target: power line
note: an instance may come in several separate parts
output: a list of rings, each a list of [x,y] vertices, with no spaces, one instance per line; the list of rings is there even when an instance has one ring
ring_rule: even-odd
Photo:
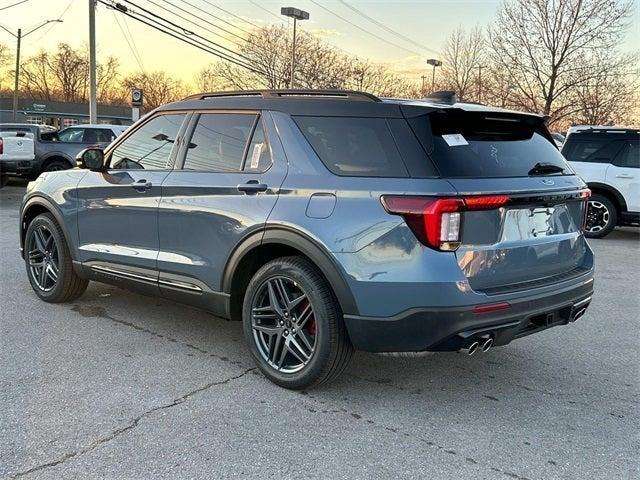
[[[133,47],[122,26],[118,18],[114,9],[112,9],[112,13],[115,20],[133,56],[141,70],[144,72],[145,70],[144,66],[137,50]],[[123,19],[124,21],[124,16]]]
[[[22,0],[10,5],[0,8],[0,11],[6,10],[13,7],[20,5],[30,0]]]
[[[274,17],[281,22],[286,23],[286,21],[280,16],[272,12],[258,3],[252,0],[248,0],[249,3],[269,14]]]
[[[358,25],[344,17],[323,6],[315,0],[309,0],[310,2],[336,17],[369,35],[378,39],[385,43],[410,53],[417,56],[422,56],[421,54],[413,50],[409,49],[397,44],[390,41],[378,35],[371,32],[365,28]]]
[[[235,14],[227,10],[213,4],[207,0],[201,0],[205,3],[210,6],[231,16],[232,17],[249,24],[253,26],[253,27],[260,28],[260,26],[255,23],[254,23]],[[236,28],[240,28],[238,27],[236,26]]]
[[[182,2],[199,11],[228,25],[234,28],[236,28],[248,34],[252,33],[239,27],[227,21],[222,18],[211,13],[196,6],[185,0],[181,0]],[[247,42],[247,39],[235,33],[218,26],[219,29],[243,41]]]
[[[240,57],[250,62],[253,60],[239,53],[209,39],[187,29],[151,11],[139,6],[131,0],[123,0],[127,3],[130,4],[154,18],[159,20],[182,32],[185,35],[190,36],[192,35],[201,39],[211,44],[228,52],[233,55]]]
[[[241,44],[233,42],[227,38],[211,30],[188,18],[170,10],[152,0],[146,0],[150,3],[168,13],[175,16],[212,34],[220,37],[227,41],[231,42],[238,46],[242,46]],[[242,55],[226,47],[219,45],[219,47],[224,49],[234,54],[242,56]],[[201,20],[206,23],[215,26],[206,20],[202,19]],[[246,56],[247,60],[250,60]]]
[[[236,65],[258,74],[266,75],[266,73],[229,56],[212,47],[205,45],[198,41],[187,37],[188,30],[178,27],[182,32],[174,30],[153,20],[138,13],[134,12],[120,4],[114,2],[109,4],[106,0],[97,0],[98,2],[115,9],[119,12],[154,29],[166,34],[174,38],[206,52],[214,55]]]
[[[357,14],[363,17],[379,27],[383,29],[389,33],[424,50],[439,54],[440,52],[425,46],[402,34],[394,30],[382,23],[375,19],[343,0],[338,1]]]
[[[128,23],[125,17],[123,17],[123,20],[124,26],[130,38],[134,49],[139,61],[139,65],[140,65],[143,72],[145,71],[144,62],[143,64],[142,58],[137,47],[135,40],[129,28]]]

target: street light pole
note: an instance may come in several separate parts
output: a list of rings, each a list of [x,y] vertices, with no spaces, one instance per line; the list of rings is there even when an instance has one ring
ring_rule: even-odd
[[[432,73],[432,84],[431,91],[433,92],[435,88],[435,71],[436,67],[441,67],[442,65],[442,61],[435,59],[427,59],[427,63],[428,65],[432,65],[433,68]]]
[[[293,18],[293,28],[292,51],[290,74],[289,88],[293,89],[295,80],[295,62],[296,34],[297,20],[305,20],[309,19],[309,13],[305,11],[292,7],[281,7],[281,14],[288,17]]]
[[[95,22],[95,0],[89,0],[89,92],[90,96],[89,103],[89,124],[97,124],[97,91],[96,58]]]
[[[16,65],[14,75],[13,107],[12,118],[13,116],[13,123],[17,121],[18,100],[19,88],[20,58],[22,37],[23,38],[27,36],[50,23],[57,22],[62,23],[62,19],[58,19],[54,20],[47,20],[29,31],[23,35],[20,27],[15,34],[0,24],[0,27],[15,38],[17,39],[16,54]]]

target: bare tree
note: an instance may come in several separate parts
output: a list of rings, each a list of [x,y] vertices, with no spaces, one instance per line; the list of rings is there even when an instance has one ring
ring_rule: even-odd
[[[485,67],[486,59],[486,53],[484,48],[484,36],[481,27],[475,27],[467,32],[461,27],[459,27],[448,36],[443,49],[443,69],[444,81],[451,89],[455,91],[459,99],[465,101],[480,101],[481,76],[481,69]]]
[[[389,96],[406,95],[409,90],[417,91],[412,84],[389,71],[384,65],[378,65],[349,56],[309,33],[303,31],[296,38],[296,53],[295,86],[301,88],[352,88],[361,89]],[[285,88],[289,87],[289,77],[291,54],[291,41],[288,30],[283,26],[273,25],[254,30],[241,47],[242,61],[252,66],[253,71],[228,62],[217,62],[200,71],[195,80],[197,87],[203,90],[218,89]]]
[[[574,89],[591,81],[601,73],[601,67],[593,61],[601,51],[612,51],[619,42],[626,28],[632,5],[630,1],[602,0],[512,0],[503,4],[494,23],[487,32],[492,60],[498,68],[508,73],[514,91],[512,97],[518,107],[531,111],[537,111],[552,116],[552,123],[566,116],[572,106],[566,102],[569,93]]]

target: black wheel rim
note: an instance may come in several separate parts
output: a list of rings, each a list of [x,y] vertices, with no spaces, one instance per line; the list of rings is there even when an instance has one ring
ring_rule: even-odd
[[[610,220],[610,213],[607,207],[602,203],[594,200],[588,201],[588,206],[586,222],[586,231],[590,233],[596,233],[605,229]]]
[[[251,314],[251,323],[254,340],[259,353],[269,366],[279,372],[286,373],[295,373],[303,369],[310,361],[316,351],[317,333],[314,309],[307,295],[298,283],[286,276],[277,276],[265,281],[259,288],[253,299]]]
[[[48,172],[65,170],[65,167],[61,165],[57,164],[54,164],[46,168],[47,173]]]
[[[53,235],[51,231],[46,227],[41,225],[34,229],[29,239],[28,246],[28,254],[29,272],[33,281],[40,290],[47,292],[52,290],[57,283],[59,271],[59,251]]]

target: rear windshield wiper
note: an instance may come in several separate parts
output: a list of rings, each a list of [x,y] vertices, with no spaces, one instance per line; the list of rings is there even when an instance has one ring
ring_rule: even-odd
[[[554,164],[550,163],[539,162],[535,164],[533,168],[529,170],[528,175],[532,176],[537,175],[545,175],[564,172],[564,168]]]

